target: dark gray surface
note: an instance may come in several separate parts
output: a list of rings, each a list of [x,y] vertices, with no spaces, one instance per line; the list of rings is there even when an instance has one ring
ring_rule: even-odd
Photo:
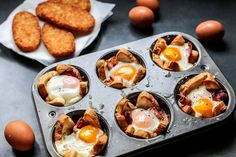
[[[134,1],[120,0],[105,0],[108,2],[116,3],[114,10],[114,15],[105,22],[97,38],[82,54],[89,53],[129,42],[156,34],[168,31],[180,31],[195,36],[194,31],[196,25],[200,22],[206,19],[213,19],[220,20],[225,26],[226,33],[222,42],[218,44],[211,45],[203,44],[209,54],[221,70],[224,75],[234,89],[236,89],[235,73],[236,49],[235,43],[236,39],[236,23],[235,19],[236,11],[236,1],[232,0],[225,1],[219,0],[201,0],[197,1],[181,0],[170,1],[164,0],[160,0],[161,8],[159,16],[151,29],[144,31],[133,28],[130,24],[127,17],[128,11],[135,5]],[[44,146],[33,103],[31,92],[31,87],[33,80],[37,74],[44,66],[36,62],[20,56],[2,46],[0,48],[0,71],[1,75],[0,84],[0,95],[1,99],[0,110],[0,130],[2,130],[0,134],[0,156],[8,157],[15,156],[35,156],[39,157],[43,156],[47,156],[47,152]],[[170,156],[174,153],[177,156],[181,156],[222,157],[236,156],[236,122],[234,117],[228,123],[212,130],[188,138],[183,140],[149,152],[161,156]],[[36,138],[36,142],[34,151],[23,153],[13,151],[4,138],[3,131],[6,124],[12,119],[20,119],[28,122],[35,132]],[[7,0],[0,0],[0,24],[4,21],[12,10],[23,1]]]

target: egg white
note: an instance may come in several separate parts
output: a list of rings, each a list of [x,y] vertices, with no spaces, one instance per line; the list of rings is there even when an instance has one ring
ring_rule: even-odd
[[[77,152],[85,157],[91,157],[91,150],[92,150],[95,143],[89,143],[85,142],[79,138],[79,133],[81,129],[78,129],[78,131],[69,135],[65,135],[60,141],[56,141],[55,144],[57,150],[59,154],[63,155],[63,154],[69,150],[73,150]],[[99,128],[99,132],[96,137],[96,142],[100,136],[104,134],[104,132],[100,129]]]
[[[132,120],[132,124],[131,125],[136,129],[137,129],[149,132],[149,133],[153,133],[158,127],[160,123],[160,121],[154,114],[154,113],[149,110],[147,110],[140,108],[138,108],[134,110],[131,113]],[[141,112],[152,119],[152,125],[150,127],[146,128],[141,128],[135,125],[134,120],[135,117],[133,116],[138,113]]]
[[[139,64],[134,63],[118,62],[119,63],[115,65],[111,70],[107,70],[106,73],[106,78],[109,79],[111,78],[109,77],[115,78],[113,79],[122,78],[123,80],[123,82],[126,87],[131,87],[133,84],[134,79],[136,76],[139,69],[139,68],[143,67]],[[122,66],[126,66],[127,65],[133,66],[136,70],[136,73],[134,75],[131,80],[127,80],[127,79],[120,76],[115,76],[114,73],[116,70]]]
[[[189,63],[188,60],[188,51],[189,47],[187,43],[184,43],[186,44],[180,46],[178,45],[169,45],[166,47],[173,47],[178,48],[181,54],[181,60],[177,61],[176,62],[178,63],[180,71],[184,71],[187,70],[193,66],[193,64]],[[161,53],[160,55],[160,59],[164,60],[165,61],[171,61],[169,60]]]
[[[72,104],[76,102],[82,98],[82,96],[80,94],[80,85],[78,81],[78,86],[74,88],[65,87],[65,86],[63,82],[64,78],[69,76],[65,75],[59,75],[51,78],[47,83],[46,87],[48,94],[48,98],[51,100],[55,99],[56,97],[60,97],[64,98],[66,102],[65,106]]]

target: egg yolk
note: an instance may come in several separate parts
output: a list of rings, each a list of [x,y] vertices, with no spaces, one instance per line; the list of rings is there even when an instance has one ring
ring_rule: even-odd
[[[99,132],[99,129],[91,125],[87,125],[85,126],[80,130],[79,134],[79,138],[85,142],[90,143],[95,143],[97,138],[96,137]]]
[[[131,65],[125,65],[121,66],[114,71],[114,76],[118,76],[124,78],[128,80],[131,80],[134,76],[135,75],[137,70],[136,69],[136,68]]]
[[[162,53],[168,60],[175,62],[181,60],[181,54],[178,48],[174,47],[167,47],[167,49],[166,47]]]
[[[138,127],[141,128],[145,128],[143,129],[147,128],[151,127],[151,126],[153,122],[152,118],[147,115],[143,112],[138,112],[134,115],[133,116],[133,124]]]
[[[194,108],[195,112],[197,112],[201,114],[203,115],[201,116],[208,117],[212,117],[213,115],[212,109],[213,105],[213,104],[209,99],[205,98],[200,98],[202,99],[199,99],[196,103],[193,108]]]
[[[74,88],[78,87],[79,81],[77,78],[70,76],[64,76],[63,79],[63,83],[65,87],[70,88]]]

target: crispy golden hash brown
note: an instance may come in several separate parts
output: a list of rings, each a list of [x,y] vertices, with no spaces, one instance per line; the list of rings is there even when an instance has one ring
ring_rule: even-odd
[[[26,11],[22,11],[22,12],[17,13],[14,17],[12,25],[13,37],[16,44],[21,51],[26,52],[30,52],[35,50],[39,47],[41,40],[40,32],[40,28],[39,23],[37,17],[32,14],[31,13]]]
[[[85,34],[89,33],[93,30],[95,23],[95,21],[92,15],[86,11],[77,8],[67,4],[58,3],[50,2],[43,2],[38,5],[36,9],[36,13],[39,18],[46,21],[47,22],[55,25],[56,26],[74,31],[79,32],[77,33]]]
[[[67,4],[69,4],[79,8],[85,10],[89,12],[91,7],[90,0],[49,0],[47,1],[53,2]]]
[[[74,35],[70,32],[66,30],[58,28],[52,25],[45,23],[45,24],[42,29],[42,36],[43,42],[51,55],[57,58],[69,56],[73,54],[75,50],[75,40]]]

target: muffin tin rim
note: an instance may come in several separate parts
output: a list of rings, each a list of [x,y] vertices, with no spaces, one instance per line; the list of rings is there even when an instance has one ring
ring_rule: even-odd
[[[108,88],[111,88],[119,90],[133,88],[143,81],[146,78],[147,74],[147,68],[146,64],[147,66],[145,59],[136,52],[134,50],[126,49],[127,50],[135,56],[133,57],[137,57],[135,58],[141,63],[138,63],[144,67],[146,71],[145,70],[145,74],[140,81],[137,81],[139,82],[133,85],[133,86],[120,89],[112,87],[107,85],[99,78],[98,74],[98,70],[96,65],[95,63],[95,72],[98,80],[104,85]],[[97,59],[96,64],[97,63],[97,61],[101,60],[102,59],[107,59],[103,57],[105,57],[110,54],[118,54],[116,53],[120,50],[118,49],[112,49],[114,50],[107,51]],[[110,59],[112,57],[111,55]]]
[[[229,100],[229,103],[233,103],[232,104],[228,110],[228,112],[223,114],[221,119],[218,121],[214,119],[214,121],[207,123],[206,124],[208,125],[204,125],[197,129],[198,130],[202,128],[214,126],[217,122],[222,121],[229,117],[234,110],[235,104],[235,97],[234,92],[232,88],[221,72],[215,64],[211,65],[211,63],[209,63],[210,67],[209,72],[213,73],[215,71],[219,72],[219,77],[222,77],[224,85],[224,88],[226,83],[227,87],[226,89],[230,92],[227,92],[232,95],[232,100]],[[95,59],[99,57],[98,56],[97,54],[104,54],[104,53],[118,48],[127,47],[126,45],[131,45],[136,42],[139,42],[139,40],[129,43],[110,48],[100,51],[96,54],[94,54]],[[77,59],[75,58],[73,59],[72,59],[56,63],[43,69],[36,77],[34,81],[34,85],[35,85],[35,81],[42,72],[43,71],[50,67],[59,63],[63,63],[70,64],[77,61]],[[190,40],[193,41],[195,41],[201,45],[199,46],[203,52],[207,54],[206,56],[206,58],[207,58],[214,63],[214,62],[209,55],[209,58],[207,55],[208,55],[207,52],[201,44],[194,38],[189,35],[185,34],[187,36],[189,36],[194,39]],[[148,38],[152,39],[153,37],[154,39],[158,37],[158,36],[165,35],[169,33],[174,33],[172,32],[168,32],[160,34],[159,34],[149,37],[142,39],[140,40],[147,40]],[[32,88],[34,98],[36,110],[39,111],[38,107],[37,106],[38,100],[36,96],[35,98],[35,90],[33,86],[33,90]],[[45,138],[47,137],[46,133],[45,135],[42,127],[43,135],[43,137]],[[62,109],[62,111],[67,112],[71,112],[67,109]],[[168,141],[172,139],[174,137],[168,137],[166,140]],[[184,135],[184,133],[180,134],[176,134],[176,138],[178,138],[179,135]],[[185,71],[184,72],[182,77],[189,73]],[[45,143],[50,153],[50,148],[48,148],[48,145],[46,141]],[[152,146],[152,143],[150,144],[145,145],[145,147],[151,146]],[[40,119],[41,113],[37,112],[38,114],[39,119]],[[114,123],[110,123],[110,121],[106,121],[112,126],[114,125],[112,124]],[[106,118],[105,119],[109,118],[109,116],[105,115],[107,116],[102,115]],[[111,131],[115,130],[113,126],[112,129],[111,127]],[[173,32],[175,33],[179,33],[181,34],[183,32]],[[167,98],[168,102],[170,102],[170,98]],[[173,106],[173,110],[177,109],[175,108],[177,107]],[[161,138],[160,142],[164,142],[165,140],[162,140]],[[163,71],[165,69],[163,69],[159,71]],[[169,104],[173,105],[172,102]],[[41,124],[41,119],[40,121],[40,126]],[[128,46],[129,47],[127,48],[131,47],[133,46]],[[146,57],[145,60],[148,60]],[[149,68],[149,66],[145,67],[148,68]],[[137,149],[136,149],[137,152],[139,150]],[[193,70],[193,72],[197,72],[195,71]],[[92,55],[87,54],[90,56]],[[176,116],[177,114],[173,115]],[[80,108],[83,109],[83,108],[84,107]],[[209,120],[205,121],[208,122],[208,121]],[[175,124],[175,122],[172,123]],[[189,131],[186,132],[189,133]],[[141,147],[141,148],[145,148],[143,147]],[[136,151],[135,150],[131,150],[134,151]],[[201,61],[200,62],[202,65]],[[198,68],[197,66],[196,69]],[[150,75],[145,75],[148,76]],[[50,106],[52,105],[47,105]]]
[[[111,130],[111,126],[110,125],[107,121],[105,117],[100,114],[101,113],[96,112],[97,115],[100,123],[100,125],[102,120],[102,127],[104,124],[106,128],[101,128],[101,130],[105,132],[108,137],[108,138],[107,142],[105,146],[101,152],[106,151],[107,148],[111,139],[112,134]],[[50,131],[50,135],[51,139],[50,142],[53,148],[54,153],[59,157],[61,157],[61,156],[57,150],[56,149],[55,143],[55,139],[52,139],[55,137],[53,137],[54,135],[56,124],[58,120],[58,118],[63,114],[59,114],[57,120],[54,121],[52,129]],[[86,109],[78,109],[76,110],[70,111],[66,113],[63,113],[65,114],[71,118],[71,116],[67,115],[73,112],[79,112],[83,114],[85,113]],[[75,124],[77,123],[73,121]]]
[[[148,138],[147,139],[143,138],[139,138],[127,135],[124,131],[122,131],[119,125],[115,116],[116,110],[115,112],[118,102],[116,103],[115,108],[113,115],[114,115],[113,118],[114,119],[116,128],[118,128],[122,135],[130,139],[131,140],[137,140],[139,142],[144,142],[148,140],[157,141],[159,138],[164,137],[165,137],[166,132],[172,127],[174,120],[174,113],[173,109],[172,109],[169,101],[161,95],[160,94],[149,91],[145,91],[150,94],[156,99],[159,104],[161,104],[160,106],[164,106],[165,109],[163,110],[166,112],[169,117],[169,122],[168,126],[163,133],[154,137]],[[128,97],[131,95],[135,94],[139,94],[143,91],[135,91],[137,92],[129,93],[125,98],[129,99]],[[161,100],[161,103],[160,102]]]
[[[171,72],[175,73],[188,72],[192,70],[201,62],[202,58],[202,50],[198,44],[198,43],[189,38],[188,35],[181,32],[170,32],[170,34],[167,34],[163,33],[163,36],[161,33],[160,36],[153,41],[149,49],[149,57],[156,66],[161,69],[165,71]],[[173,34],[173,36],[182,35],[185,40],[187,39],[189,41],[195,46],[197,51],[199,52],[197,61],[193,64],[193,66],[186,70],[182,71],[180,71],[168,70],[161,67],[156,63],[153,61],[152,56],[152,49],[154,46],[158,38],[160,38],[168,36],[172,36]]]
[[[41,72],[40,70],[41,75],[38,74],[36,77],[38,79],[36,79],[32,82],[36,82],[35,87],[32,88],[36,88],[32,90],[35,91],[37,94],[41,99],[43,104],[46,105],[52,106],[52,108],[70,108],[75,105],[77,104],[86,97],[87,97],[90,91],[90,83],[91,79],[88,73],[82,68],[76,65],[72,64],[66,64],[74,67],[75,67],[78,71],[79,69],[80,75],[82,71],[82,77],[83,75],[86,79],[87,80],[84,80],[88,82],[87,87],[87,91],[86,93],[81,99],[74,103],[70,104],[66,106],[57,106],[49,104],[43,99],[39,91],[37,84],[38,80],[40,77],[48,72],[55,70],[56,67],[58,63],[54,63],[56,64],[52,64],[56,66],[50,66],[50,68],[46,69],[45,67]]]
[[[230,103],[229,103],[231,99],[232,99],[230,94],[228,94],[229,92],[228,88],[225,87],[225,85],[223,85],[222,81],[218,77],[214,75],[216,80],[220,85],[221,86],[226,90],[228,97],[227,99],[228,103],[224,105],[228,106],[227,107],[225,111],[216,116],[211,117],[207,118],[197,117],[191,115],[183,111],[180,107],[180,105],[177,99],[177,93],[175,92],[178,92],[177,89],[178,91],[177,87],[181,85],[188,80],[201,73],[197,73],[195,74],[191,74],[182,78],[180,78],[176,84],[176,85],[173,92],[174,94],[174,98],[175,102],[174,105],[176,105],[179,109],[181,111],[185,114],[189,115],[195,119],[202,119],[200,120],[211,119],[218,118],[222,117],[225,112],[229,112],[227,111],[230,106]],[[181,83],[179,82],[184,81]]]

